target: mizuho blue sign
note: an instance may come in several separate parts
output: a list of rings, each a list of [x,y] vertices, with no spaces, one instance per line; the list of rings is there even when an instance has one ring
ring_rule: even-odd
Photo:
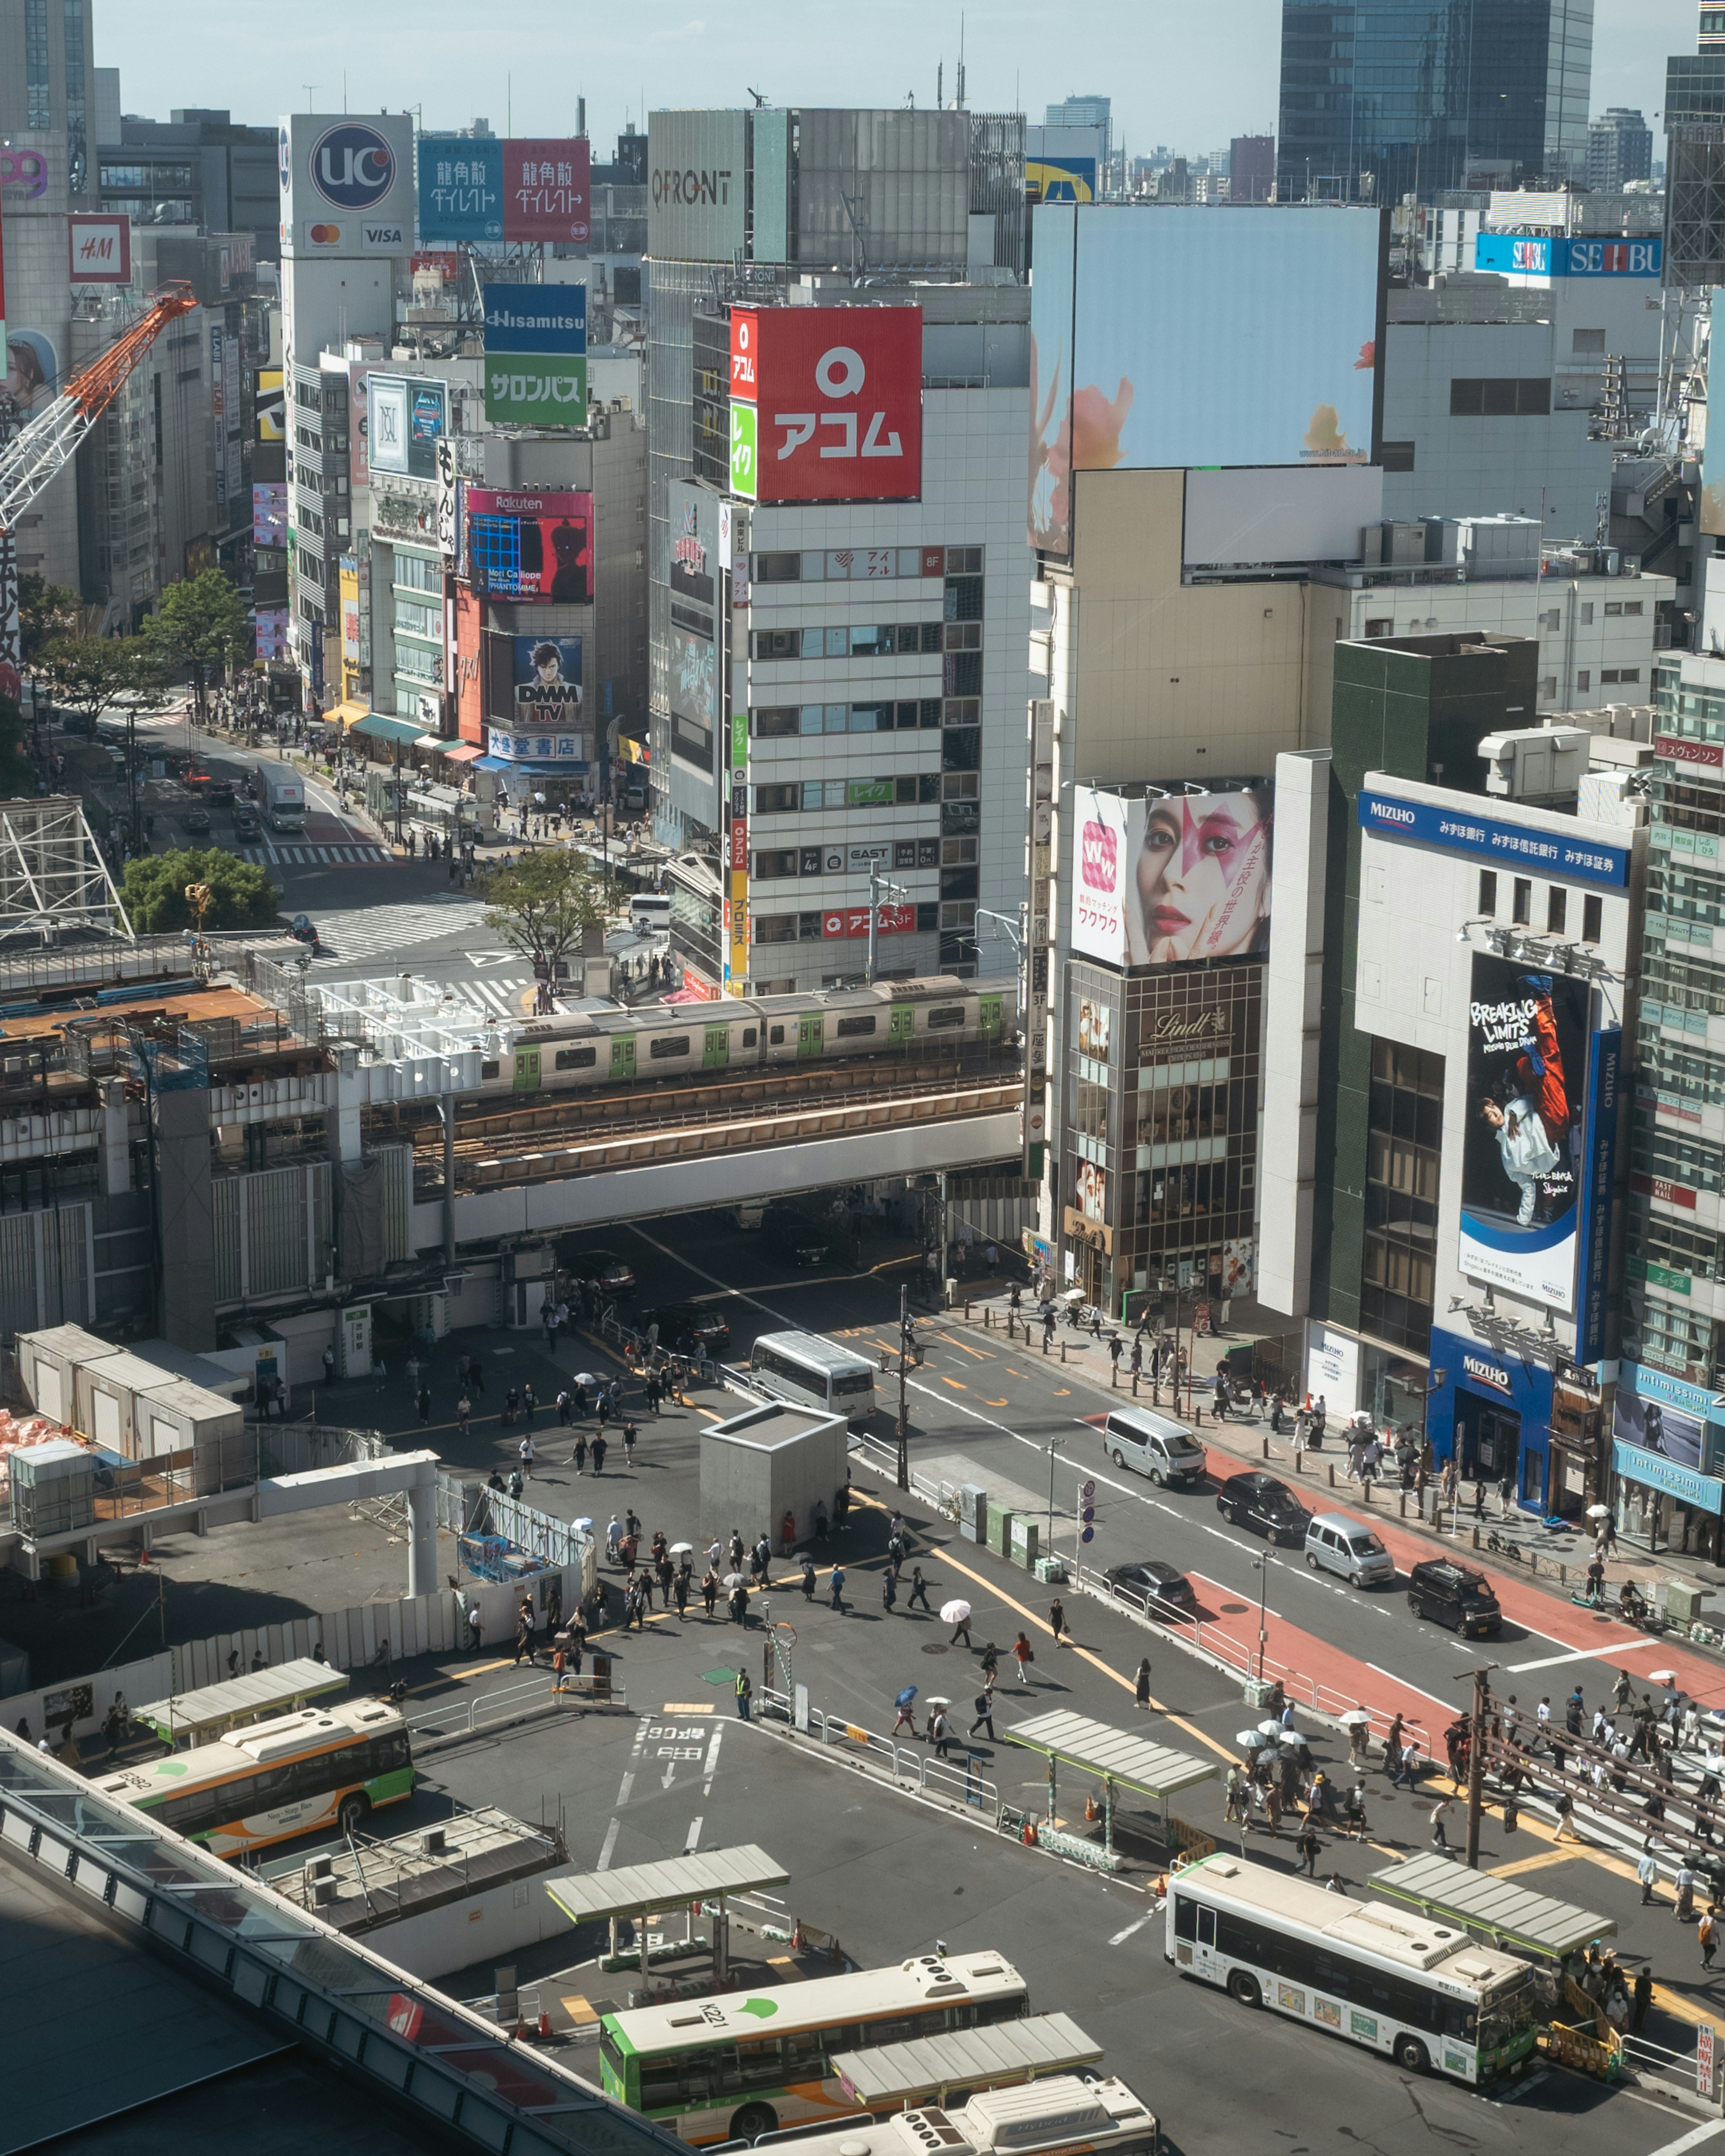
[[[1629,880],[1629,856],[1625,849],[1574,835],[1502,821],[1471,808],[1409,800],[1363,790],[1358,798],[1358,820],[1362,829],[1385,836],[1508,865],[1532,867],[1548,875],[1607,888],[1623,889]]]

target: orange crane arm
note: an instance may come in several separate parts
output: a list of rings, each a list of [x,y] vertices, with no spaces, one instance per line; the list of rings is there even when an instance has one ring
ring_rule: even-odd
[[[162,287],[154,295],[146,312],[98,357],[69,379],[63,393],[79,406],[87,421],[93,422],[104,411],[167,323],[198,305],[191,284],[174,281]]]

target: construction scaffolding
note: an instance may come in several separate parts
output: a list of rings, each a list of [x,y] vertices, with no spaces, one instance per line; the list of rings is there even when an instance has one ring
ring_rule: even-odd
[[[136,939],[116,888],[102,859],[77,796],[50,796],[40,799],[0,800],[0,944],[50,948],[87,938],[131,947]]]

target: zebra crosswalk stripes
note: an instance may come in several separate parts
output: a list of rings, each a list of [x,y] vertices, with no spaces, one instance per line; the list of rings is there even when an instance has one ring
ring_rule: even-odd
[[[267,841],[262,845],[237,849],[240,857],[255,865],[373,865],[388,864],[393,858],[389,850],[379,845],[366,844],[280,845]]]
[[[454,903],[385,906],[347,911],[318,917],[317,923],[321,947],[315,963],[323,972],[338,971],[371,958],[394,958],[413,946],[437,940],[459,940],[471,927],[480,909],[459,901]]]
[[[531,975],[516,978],[489,977],[482,980],[470,980],[450,983],[453,992],[462,999],[495,1012],[498,1016],[519,1020],[526,1015],[522,1000],[533,984]]]

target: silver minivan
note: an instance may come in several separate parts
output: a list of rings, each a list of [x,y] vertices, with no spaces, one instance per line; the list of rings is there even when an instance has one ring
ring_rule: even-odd
[[[1306,1562],[1312,1570],[1328,1570],[1355,1586],[1367,1586],[1393,1580],[1396,1573],[1394,1560],[1378,1536],[1362,1524],[1341,1514],[1318,1514],[1309,1522],[1305,1544]]]
[[[1153,1483],[1177,1487],[1201,1486],[1207,1472],[1205,1450],[1185,1428],[1175,1421],[1141,1408],[1110,1411],[1104,1421],[1104,1444],[1116,1466],[1137,1468]]]

